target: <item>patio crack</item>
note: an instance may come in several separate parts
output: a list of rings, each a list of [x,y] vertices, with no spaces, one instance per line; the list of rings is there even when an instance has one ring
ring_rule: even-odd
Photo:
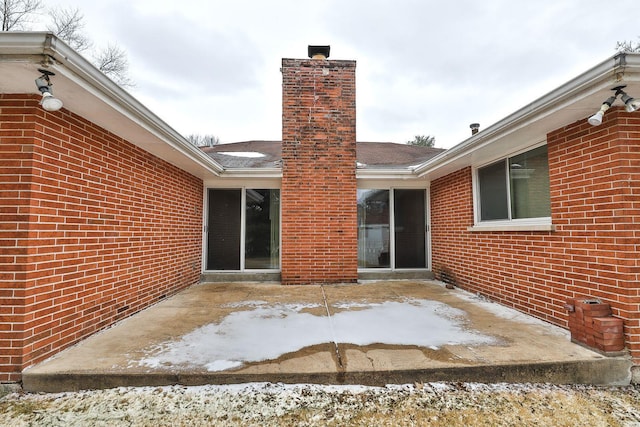
[[[330,312],[326,295],[323,284],[320,286],[322,293],[324,303],[328,318],[330,329],[333,346],[335,351],[338,368],[339,371],[344,371],[344,367],[342,359],[337,341],[336,333],[334,328],[332,316]]]

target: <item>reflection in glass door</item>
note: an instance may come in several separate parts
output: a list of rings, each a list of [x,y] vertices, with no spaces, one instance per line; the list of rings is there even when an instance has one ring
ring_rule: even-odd
[[[260,189],[256,190],[246,189],[246,196],[245,219],[246,223],[245,240],[245,269],[274,269],[279,267],[280,216],[279,189]]]
[[[206,270],[214,270],[277,269],[280,264],[280,189],[208,189],[208,208]]]
[[[358,266],[361,268],[390,268],[390,226],[389,191],[375,189],[371,190],[359,189],[357,193],[358,215]]]
[[[384,189],[358,189],[358,268],[422,269],[427,267],[426,240],[426,193],[424,189],[396,189],[392,191]],[[394,233],[389,233],[392,228]]]
[[[426,229],[425,206],[425,190],[403,189],[396,189],[394,192],[394,226],[395,248],[395,268],[426,268]]]
[[[241,189],[208,189],[208,198],[207,259],[206,270],[240,270],[241,212]]]

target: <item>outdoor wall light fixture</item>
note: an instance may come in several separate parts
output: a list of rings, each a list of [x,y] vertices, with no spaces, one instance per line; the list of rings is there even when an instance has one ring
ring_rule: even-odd
[[[617,90],[621,95],[621,100],[624,102],[625,106],[627,112],[633,112],[639,109],[640,107],[640,100],[633,98],[628,95],[621,89]]]
[[[51,86],[50,77],[56,74],[52,72],[44,69],[38,69],[38,71],[43,74],[35,80],[36,85],[38,89],[42,94],[42,98],[40,103],[45,110],[50,111],[56,111],[62,108],[63,104],[61,100],[53,96]]]
[[[633,98],[626,94],[627,93],[622,90],[627,86],[625,85],[613,87],[614,95],[610,97],[603,102],[599,111],[588,119],[588,123],[594,126],[601,125],[604,114],[611,106],[614,103],[618,96],[621,96],[621,99],[625,105],[626,112],[634,112],[640,108],[640,100]]]
[[[611,106],[616,99],[617,95],[609,98],[603,102],[599,111],[588,119],[588,123],[594,126],[598,126],[601,125],[604,114]]]

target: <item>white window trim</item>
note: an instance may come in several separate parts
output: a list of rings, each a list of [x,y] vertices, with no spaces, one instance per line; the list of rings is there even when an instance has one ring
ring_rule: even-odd
[[[555,231],[555,225],[553,225],[551,217],[544,217],[520,219],[493,220],[483,221],[480,220],[480,203],[479,180],[478,175],[480,169],[500,161],[506,162],[510,158],[546,145],[546,141],[532,145],[522,150],[516,151],[504,156],[495,158],[490,161],[485,162],[474,167],[472,177],[473,206],[474,216],[474,225],[466,229],[471,232],[531,231]],[[507,191],[508,206],[511,206],[510,195],[510,191]]]
[[[473,226],[467,228],[468,231],[475,232],[516,231],[555,231],[555,225],[552,224],[550,216],[543,218],[537,218],[525,220],[497,221],[484,221]]]

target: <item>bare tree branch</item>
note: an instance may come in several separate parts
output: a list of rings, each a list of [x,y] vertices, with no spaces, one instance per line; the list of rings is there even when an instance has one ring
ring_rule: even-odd
[[[47,28],[76,51],[81,52],[92,49],[92,42],[83,32],[85,26],[84,17],[78,8],[58,8],[49,10],[50,23]],[[130,88],[136,86],[128,76],[129,65],[126,52],[116,44],[109,44],[106,48],[99,50],[93,49],[93,62],[102,72],[123,87]],[[0,0],[0,19],[2,26],[1,31],[12,31],[28,29],[28,25],[31,21],[31,15],[35,15],[42,7],[42,0]]]
[[[81,52],[88,50],[92,44],[88,37],[83,33],[84,25],[84,18],[81,12],[76,8],[59,9],[52,9],[49,13],[52,22],[47,28],[76,51]]]
[[[623,41],[620,41],[616,42],[616,48],[615,46],[616,51],[620,52],[629,53],[640,53],[640,41],[635,42],[631,41],[625,41],[627,40]]]
[[[194,145],[198,147],[211,147],[220,143],[219,137],[212,135],[206,135],[192,134],[187,136],[187,140]]]
[[[103,49],[94,54],[94,60],[97,68],[112,79],[121,86],[128,88],[135,86],[134,82],[127,76],[129,65],[126,52],[116,44],[110,44]]]
[[[39,11],[42,7],[41,0],[0,0],[0,18],[2,25],[1,31],[12,31],[27,29],[28,25],[31,21],[31,16]]]

